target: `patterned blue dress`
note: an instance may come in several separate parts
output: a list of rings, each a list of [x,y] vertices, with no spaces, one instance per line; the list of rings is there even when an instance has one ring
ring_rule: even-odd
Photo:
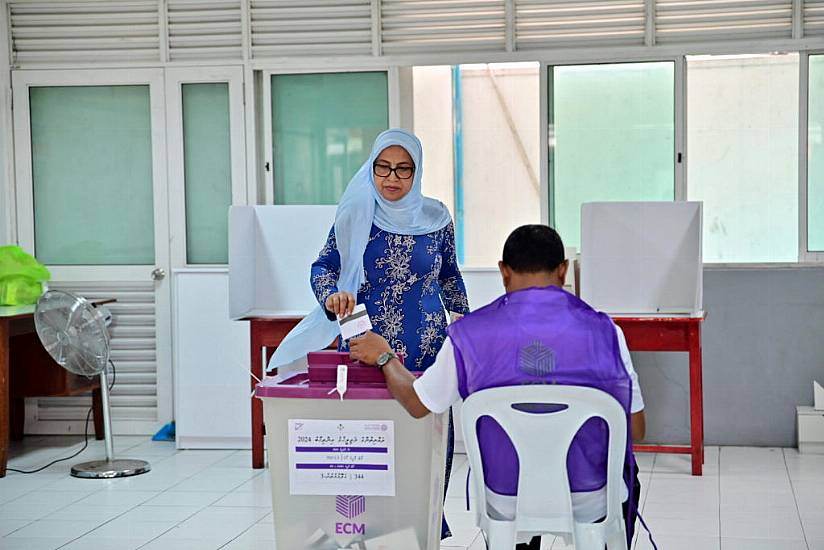
[[[456,260],[453,224],[435,232],[417,236],[390,233],[372,225],[370,236],[364,255],[365,280],[358,292],[357,303],[365,304],[374,330],[388,340],[395,353],[404,353],[406,366],[409,370],[422,371],[432,365],[446,335],[447,322],[444,309],[465,315],[469,311],[465,287]],[[338,291],[337,284],[341,266],[333,227],[325,244],[311,269],[311,286],[322,308],[329,295]],[[341,343],[340,350],[348,350],[348,343]],[[331,320],[335,315],[326,312]]]
[[[443,309],[464,315],[469,312],[466,290],[456,261],[454,228],[451,223],[442,229],[432,233],[416,236],[396,234],[382,230],[373,224],[364,254],[364,282],[358,292],[357,304],[364,303],[375,331],[386,338],[393,350],[405,355],[405,366],[410,370],[421,371],[431,366],[446,336],[447,320]],[[311,286],[322,308],[329,295],[338,291],[337,286],[341,265],[333,226],[325,243],[311,269]],[[449,485],[454,447],[454,429],[452,416],[450,411],[446,454],[445,487]],[[444,515],[442,527],[442,538],[452,536]],[[348,342],[338,344],[341,351],[348,350]],[[327,311],[327,315],[331,320],[336,317]]]

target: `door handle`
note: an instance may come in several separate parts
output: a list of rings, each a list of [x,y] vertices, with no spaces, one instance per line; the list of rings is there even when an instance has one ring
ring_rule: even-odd
[[[151,272],[151,276],[154,281],[159,281],[164,279],[166,275],[166,271],[164,269],[160,268],[156,268]]]

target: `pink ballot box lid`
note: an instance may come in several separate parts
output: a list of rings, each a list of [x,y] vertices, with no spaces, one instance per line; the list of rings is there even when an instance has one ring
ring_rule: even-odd
[[[348,386],[343,400],[352,399],[368,400],[373,399],[393,399],[386,385],[383,373],[376,367],[365,365],[351,358],[347,352],[324,351],[309,353],[307,357],[308,363],[308,371],[302,371],[265,378],[256,388],[255,395],[262,398],[284,398],[341,399],[337,392],[329,392],[336,387],[338,365],[344,364],[348,366]],[[416,377],[422,373],[413,373]],[[403,356],[399,357],[403,362]]]

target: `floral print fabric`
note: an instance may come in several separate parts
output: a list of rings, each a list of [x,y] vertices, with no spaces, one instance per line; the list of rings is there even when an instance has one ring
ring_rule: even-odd
[[[364,255],[365,281],[357,294],[357,302],[365,304],[375,331],[387,339],[394,351],[405,354],[405,366],[411,370],[424,370],[432,364],[446,334],[447,320],[443,309],[464,315],[469,311],[465,287],[456,260],[453,224],[435,232],[417,236],[389,233],[373,225]],[[322,306],[329,295],[337,291],[337,282],[340,271],[340,260],[333,227],[311,270],[311,284],[316,297]],[[349,349],[344,342],[339,349]]]

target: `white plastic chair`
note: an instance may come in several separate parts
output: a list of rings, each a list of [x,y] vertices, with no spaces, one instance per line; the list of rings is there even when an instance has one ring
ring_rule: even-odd
[[[627,425],[625,411],[613,397],[597,389],[576,386],[542,385],[492,388],[472,394],[464,402],[462,408],[462,427],[476,495],[475,522],[486,535],[489,550],[513,550],[516,543],[541,534],[559,535],[580,550],[628,550],[621,504],[625,490],[622,476],[626,451]],[[566,461],[569,446],[581,426],[592,417],[602,417],[609,427],[607,490],[607,513],[604,521],[597,523],[576,523],[573,515]],[[483,469],[476,428],[478,418],[488,416],[496,420],[508,435],[518,454],[520,469],[515,519],[507,520],[489,516]],[[564,410],[548,413],[530,413],[515,409],[513,405],[523,403],[558,404],[568,406]]]

